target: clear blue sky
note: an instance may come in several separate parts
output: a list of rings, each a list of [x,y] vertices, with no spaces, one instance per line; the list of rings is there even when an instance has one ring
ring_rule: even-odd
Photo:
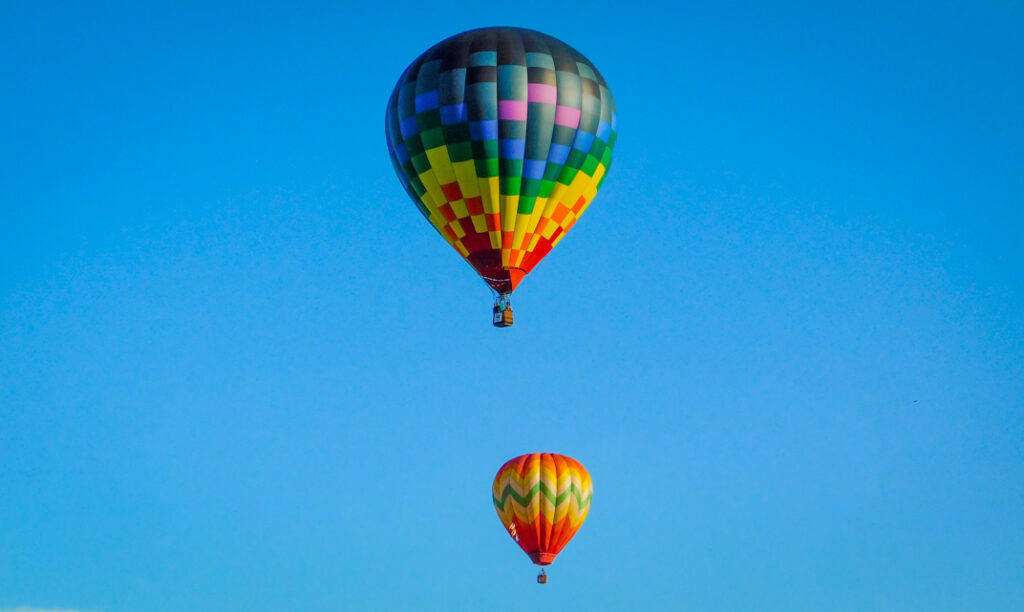
[[[376,1],[274,4],[7,2],[0,22],[0,610],[22,606],[112,612],[419,609],[1020,610],[1024,603],[1024,9],[1017,2],[793,4],[588,2],[580,4]],[[383,132],[385,102],[403,68],[430,45],[448,35],[489,24],[542,29],[583,51],[603,72],[617,99],[620,136],[609,178],[585,217],[515,293],[516,327],[493,330],[487,288],[414,210],[389,164]],[[540,450],[570,454],[590,469],[596,490],[589,519],[552,568],[546,588],[498,523],[488,492],[495,470],[513,455]]]

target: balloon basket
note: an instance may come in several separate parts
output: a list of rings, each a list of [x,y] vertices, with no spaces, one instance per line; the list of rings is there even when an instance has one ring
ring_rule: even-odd
[[[493,317],[492,322],[495,327],[509,327],[513,325],[514,321],[514,317],[509,295],[500,295],[495,300],[493,308]]]

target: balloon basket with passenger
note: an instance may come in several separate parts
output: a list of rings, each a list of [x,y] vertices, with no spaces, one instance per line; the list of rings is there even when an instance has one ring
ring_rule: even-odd
[[[496,327],[509,327],[513,325],[514,321],[512,308],[509,294],[502,294],[495,298],[493,309],[493,325]]]

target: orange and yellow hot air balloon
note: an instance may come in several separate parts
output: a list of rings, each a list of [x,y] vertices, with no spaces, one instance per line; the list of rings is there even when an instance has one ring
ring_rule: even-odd
[[[510,535],[535,564],[542,566],[549,565],[582,525],[589,511],[593,489],[590,475],[582,465],[571,457],[550,453],[531,453],[511,459],[500,468],[495,478],[492,489],[493,502],[502,523]],[[542,571],[537,582],[546,582],[546,574]]]

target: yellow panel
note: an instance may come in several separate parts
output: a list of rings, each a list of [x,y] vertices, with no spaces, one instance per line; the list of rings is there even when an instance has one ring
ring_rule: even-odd
[[[514,229],[514,233],[512,247],[513,250],[517,250],[521,249],[524,238],[531,215],[517,213],[515,218]]]
[[[535,232],[538,224],[543,215],[550,197],[546,198],[542,198],[538,197],[535,203],[532,213],[527,217],[526,234],[531,234]]]
[[[517,211],[519,200],[519,195],[503,195],[501,197],[501,233],[514,232],[516,223]],[[505,246],[503,236],[500,240],[502,265],[506,267],[510,266],[512,262],[512,249]]]
[[[487,231],[486,218],[482,215],[472,215],[471,218],[474,228],[478,233],[483,233]]]
[[[564,203],[567,198],[567,194],[571,191],[571,187],[560,182],[556,182],[551,194],[547,199],[542,213],[538,218],[538,225],[540,218],[547,218],[549,221],[542,234],[545,239],[549,240],[559,226],[553,221],[552,217],[560,202]],[[565,206],[571,207],[571,203]],[[577,177],[583,172],[579,172]]]
[[[597,194],[597,187],[606,169],[602,164],[599,164],[593,176],[586,184],[585,189],[583,194],[585,201],[580,210],[573,213],[574,218],[578,220],[583,214],[594,200]]]
[[[465,161],[452,163],[456,175],[461,192],[465,198],[471,198],[480,196],[480,192],[478,180],[475,169],[475,163],[472,159]]]
[[[462,219],[470,216],[466,203],[464,199],[460,199],[450,203],[450,205],[457,218]]]
[[[558,223],[556,223],[552,220],[544,229],[543,234],[542,234],[545,239],[550,240],[554,234],[560,227]]]
[[[442,145],[428,150],[425,152],[432,169],[436,172],[438,181],[442,184],[448,184],[456,181],[456,177],[449,157],[448,151],[446,146]]]
[[[500,195],[501,213],[501,228],[503,232],[510,232],[514,231],[519,199],[519,195]]]
[[[570,185],[567,195],[567,199],[562,202],[572,210],[580,197],[584,197],[587,203],[593,200],[596,193],[596,181],[591,177],[580,171]],[[570,222],[571,215],[567,215],[561,224],[564,230]]]
[[[418,175],[420,179],[431,198],[437,207],[447,202],[447,199],[443,192],[433,169],[430,169]]]
[[[479,179],[484,212],[488,214],[491,214],[500,212],[499,206],[500,196],[500,185],[498,176]]]
[[[540,233],[545,239],[550,240],[560,226],[563,231],[558,239],[552,242],[552,246],[557,245],[567,230],[590,204],[596,196],[598,183],[605,170],[604,165],[599,165],[593,177],[587,175],[583,172],[577,173],[570,185],[557,183],[546,203],[542,217],[549,221]],[[554,223],[553,215],[560,204],[569,208],[570,212],[562,219],[561,223]],[[581,196],[586,200],[579,214],[573,214],[572,209]],[[538,237],[530,241],[527,251],[532,251],[540,241]]]
[[[494,214],[499,212],[498,206],[500,198],[500,185],[498,177],[482,177],[478,179],[479,191],[485,215]],[[489,237],[492,249],[499,249],[501,245],[500,232],[491,230],[488,230]],[[487,227],[485,219],[484,225],[484,229]]]
[[[457,220],[449,223],[448,225],[459,239],[465,238],[466,233],[459,222]]]
[[[431,215],[429,218],[429,220],[434,227],[441,233],[447,225],[447,221],[443,217]],[[445,236],[445,237],[447,241],[447,236]]]
[[[424,193],[420,198],[420,200],[427,209],[429,213],[428,220],[435,228],[440,233],[448,222],[439,211],[437,206],[428,193]]]

